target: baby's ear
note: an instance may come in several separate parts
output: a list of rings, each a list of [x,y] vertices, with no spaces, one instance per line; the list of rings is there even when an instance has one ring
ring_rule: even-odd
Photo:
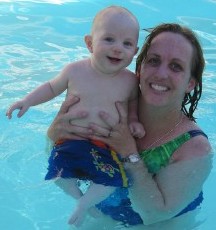
[[[136,55],[139,49],[139,47],[136,47],[135,54],[133,55]]]
[[[90,35],[86,35],[84,38],[86,45],[90,53],[93,53],[92,39],[92,36]]]

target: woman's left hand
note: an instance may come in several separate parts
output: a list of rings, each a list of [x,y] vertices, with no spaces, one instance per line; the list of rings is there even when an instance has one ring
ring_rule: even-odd
[[[121,102],[116,102],[116,107],[119,114],[119,123],[115,124],[113,119],[112,118],[108,113],[104,112],[100,112],[99,115],[102,120],[106,123],[109,128],[107,129],[97,125],[98,124],[92,123],[90,124],[90,128],[92,129],[94,134],[90,136],[92,139],[99,140],[107,144],[112,147],[115,151],[122,155],[122,157],[126,157],[132,153],[137,152],[136,142],[131,133],[128,126],[128,120],[127,113],[124,108],[124,107]]]

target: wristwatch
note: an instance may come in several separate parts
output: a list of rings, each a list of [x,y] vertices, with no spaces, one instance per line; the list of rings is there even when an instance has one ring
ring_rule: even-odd
[[[131,163],[135,163],[141,160],[141,158],[139,154],[140,153],[133,153],[131,154],[127,157],[122,159],[122,160],[125,164],[126,162]]]

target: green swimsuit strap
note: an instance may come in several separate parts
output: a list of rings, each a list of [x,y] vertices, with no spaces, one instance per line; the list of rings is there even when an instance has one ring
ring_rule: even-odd
[[[186,142],[193,137],[198,135],[202,135],[207,136],[200,130],[191,130],[191,131],[184,133],[172,140],[160,146],[150,149],[142,151],[140,154],[149,172],[154,174],[158,172],[161,168],[166,166],[169,162],[171,157],[176,150]]]

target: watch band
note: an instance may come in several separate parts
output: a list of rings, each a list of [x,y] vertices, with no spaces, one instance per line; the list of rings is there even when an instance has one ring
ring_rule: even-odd
[[[126,162],[131,163],[135,163],[141,160],[141,158],[139,154],[140,153],[133,153],[131,154],[127,157],[122,159],[122,160],[125,164]]]

